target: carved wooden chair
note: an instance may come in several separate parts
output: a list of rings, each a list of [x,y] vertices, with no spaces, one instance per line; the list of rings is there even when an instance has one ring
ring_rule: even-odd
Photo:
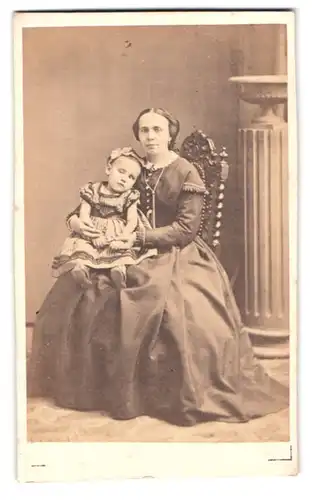
[[[192,163],[197,169],[206,187],[206,193],[204,196],[204,205],[200,225],[199,234],[202,238],[213,250],[218,256],[220,252],[220,242],[225,190],[225,185],[228,177],[229,167],[227,161],[228,155],[225,147],[222,147],[220,153],[217,153],[216,148],[213,141],[200,130],[196,130],[191,134],[185,138],[179,151],[180,155]]]

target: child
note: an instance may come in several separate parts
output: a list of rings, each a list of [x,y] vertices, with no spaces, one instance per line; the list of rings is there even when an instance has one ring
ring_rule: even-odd
[[[136,228],[140,218],[145,227],[149,225],[148,221],[138,209],[139,197],[139,192],[132,188],[140,174],[142,165],[139,157],[132,148],[124,148],[113,151],[108,159],[106,170],[108,178],[106,182],[89,183],[79,190],[81,202],[79,215],[82,221],[90,223],[102,233],[93,239],[83,237],[74,233],[66,239],[59,255],[53,261],[53,276],[57,277],[66,272],[70,271],[77,282],[83,286],[90,286],[92,283],[90,279],[90,269],[102,270],[110,269],[110,277],[118,289],[126,287],[126,266],[137,263],[143,259],[157,253],[154,249],[144,251],[134,248],[130,248],[126,242],[115,241],[116,236],[131,234]]]

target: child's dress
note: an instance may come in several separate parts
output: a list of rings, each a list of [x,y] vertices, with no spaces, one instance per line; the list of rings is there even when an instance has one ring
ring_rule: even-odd
[[[62,274],[72,269],[78,262],[94,269],[109,269],[121,265],[129,265],[136,264],[146,258],[157,254],[157,250],[151,249],[146,251],[133,247],[126,250],[116,250],[112,251],[109,247],[110,242],[122,234],[127,222],[127,211],[130,206],[134,204],[138,204],[140,196],[138,190],[130,190],[119,195],[112,195],[108,194],[104,191],[106,182],[90,183],[80,189],[81,200],[86,201],[91,207],[90,217],[95,227],[100,230],[107,240],[107,244],[104,248],[98,249],[94,247],[91,239],[84,238],[74,232],[66,239],[60,252],[53,260],[52,271],[54,277],[58,277]],[[141,224],[146,227],[150,227],[149,223],[146,217],[138,209],[138,215]]]

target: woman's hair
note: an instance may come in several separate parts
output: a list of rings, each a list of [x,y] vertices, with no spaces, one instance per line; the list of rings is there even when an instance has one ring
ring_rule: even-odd
[[[178,120],[173,117],[170,113],[162,108],[147,108],[140,112],[132,127],[135,138],[139,141],[139,122],[141,117],[146,114],[152,112],[164,117],[168,120],[169,126],[169,132],[171,139],[169,145],[169,149],[173,149],[175,144],[176,136],[177,138],[180,128],[180,124]]]

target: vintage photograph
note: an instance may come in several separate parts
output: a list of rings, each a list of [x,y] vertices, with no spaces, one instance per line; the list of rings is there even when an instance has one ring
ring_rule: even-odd
[[[25,438],[22,454],[30,473],[45,474],[45,459],[30,461],[25,450],[53,442],[54,458],[58,444],[166,443],[168,448],[177,444],[283,444],[283,449],[268,448],[266,467],[284,465],[287,474],[296,472],[296,270],[296,212],[296,147],[294,43],[294,17],[292,13],[209,13],[132,13],[83,14],[16,14],[14,27],[16,190],[16,300],[20,437]]]

